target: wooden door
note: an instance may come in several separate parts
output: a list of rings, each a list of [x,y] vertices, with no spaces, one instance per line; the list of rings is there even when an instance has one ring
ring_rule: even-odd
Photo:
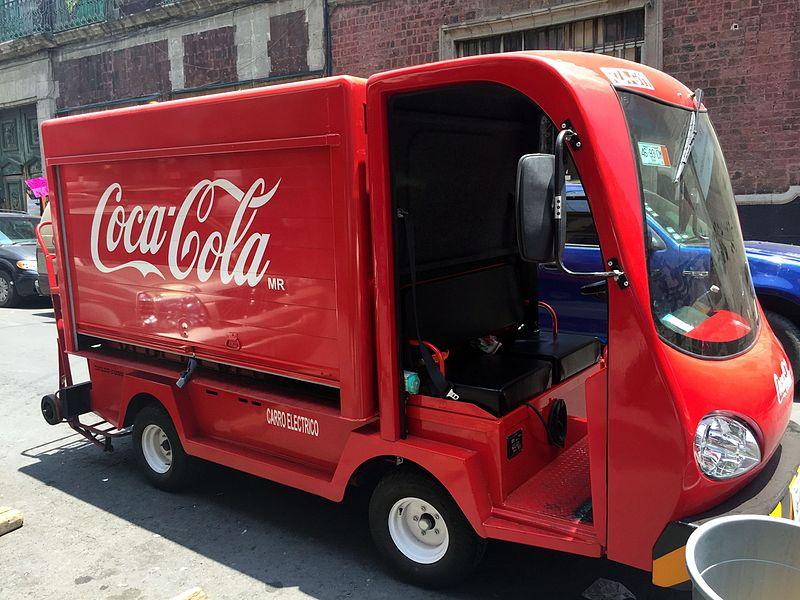
[[[27,196],[24,181],[32,177],[41,176],[42,172],[37,114],[35,105],[29,105],[0,111],[0,210],[12,210],[27,211]]]

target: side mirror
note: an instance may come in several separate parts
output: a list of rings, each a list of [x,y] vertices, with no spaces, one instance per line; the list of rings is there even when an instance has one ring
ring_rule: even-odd
[[[516,197],[517,203],[517,232],[520,255],[524,261],[537,263],[548,263],[554,261],[554,220],[553,216],[555,157],[549,154],[529,154],[521,157],[518,164]]]

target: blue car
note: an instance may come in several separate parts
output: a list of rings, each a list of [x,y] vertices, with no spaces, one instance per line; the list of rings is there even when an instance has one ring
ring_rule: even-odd
[[[782,344],[791,362],[796,380],[800,380],[800,247],[768,242],[746,242],[745,246],[754,287],[771,327]],[[540,269],[540,299],[556,308],[559,330],[594,335],[604,340],[607,335],[607,303],[604,283],[570,276],[553,267],[543,265]],[[671,272],[680,269],[684,276],[688,273],[697,273],[698,285],[705,285],[703,265],[707,260],[709,249],[700,239],[692,240],[690,227],[679,230],[659,218],[658,207],[645,202],[651,264],[663,272],[663,281],[669,282]],[[604,270],[594,223],[582,185],[573,182],[567,184],[567,232],[564,262],[571,270],[584,272]]]

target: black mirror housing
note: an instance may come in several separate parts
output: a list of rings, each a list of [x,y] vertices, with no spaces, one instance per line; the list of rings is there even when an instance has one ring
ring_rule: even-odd
[[[528,154],[521,157],[518,164],[516,197],[517,207],[517,232],[520,255],[526,262],[547,263],[554,261],[554,234],[555,228],[553,211],[555,170],[555,156],[550,154]]]

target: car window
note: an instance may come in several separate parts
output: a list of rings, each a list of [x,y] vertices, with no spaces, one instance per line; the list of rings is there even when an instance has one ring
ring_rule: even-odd
[[[567,202],[567,219],[566,244],[599,246],[599,241],[594,221],[589,208],[588,201],[584,198],[570,198],[568,195]]]
[[[35,241],[35,228],[39,219],[13,216],[14,217],[0,217],[0,244],[9,244],[23,242],[30,242]]]

